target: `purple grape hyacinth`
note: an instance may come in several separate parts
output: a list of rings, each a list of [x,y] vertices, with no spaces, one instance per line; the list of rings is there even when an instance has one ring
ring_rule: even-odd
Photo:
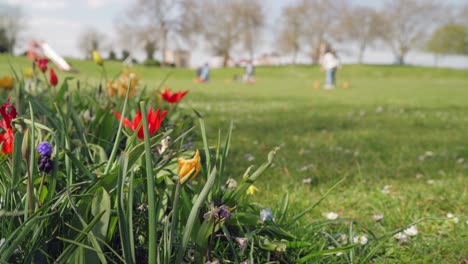
[[[51,172],[53,169],[54,164],[52,160],[51,161],[50,156],[44,155],[45,156],[41,156],[38,162],[38,167],[40,172],[41,171],[47,173]]]
[[[42,142],[38,144],[37,150],[41,155],[42,156],[48,156],[50,157],[53,151],[53,148],[50,143],[46,142]]]
[[[38,144],[37,150],[40,154],[40,157],[38,161],[38,165],[39,171],[43,172],[48,173],[52,171],[54,166],[54,162],[51,160],[51,156],[53,152],[53,148],[50,143],[46,142],[42,142]]]

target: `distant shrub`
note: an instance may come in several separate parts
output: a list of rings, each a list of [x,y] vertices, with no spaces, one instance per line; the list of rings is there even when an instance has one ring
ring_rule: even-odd
[[[160,67],[161,65],[160,61],[152,59],[146,59],[143,63],[144,66],[155,67]]]

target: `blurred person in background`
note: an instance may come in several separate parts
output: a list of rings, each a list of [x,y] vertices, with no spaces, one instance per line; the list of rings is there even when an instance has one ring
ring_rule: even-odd
[[[340,64],[338,57],[335,50],[328,46],[325,51],[325,53],[321,61],[322,70],[324,70],[326,74],[325,87],[325,89],[332,89],[335,87],[336,79],[336,72]]]
[[[245,73],[244,71],[243,81],[249,83],[253,83],[255,82],[254,71],[254,66],[252,62],[253,61],[248,61],[246,65],[245,66]]]

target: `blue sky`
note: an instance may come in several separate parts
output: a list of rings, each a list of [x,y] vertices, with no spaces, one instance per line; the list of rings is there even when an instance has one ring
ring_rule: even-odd
[[[114,27],[115,22],[118,18],[135,0],[0,0],[0,9],[8,8],[6,6],[19,6],[22,10],[27,21],[27,28],[22,37],[23,50],[29,39],[46,40],[60,55],[74,57],[81,57],[78,47],[78,36],[87,28],[91,27],[103,32],[108,36],[108,39],[115,39],[116,33]],[[268,23],[273,26],[278,20],[280,14],[281,8],[295,1],[296,0],[264,0],[267,12],[271,14],[272,20]],[[378,7],[385,1],[379,0],[348,0],[355,4]],[[384,52],[380,51],[379,57],[383,62],[392,63],[393,57],[389,50]],[[273,30],[269,29],[265,35],[264,51],[272,50],[269,43],[272,38]],[[191,56],[199,60],[204,60],[209,54],[204,50],[198,50]],[[443,0],[447,4],[460,5],[465,4],[468,0]],[[462,66],[468,67],[468,62],[464,61]],[[417,52],[411,56],[417,55]],[[376,52],[371,50],[368,52]],[[376,56],[369,56],[373,58]]]

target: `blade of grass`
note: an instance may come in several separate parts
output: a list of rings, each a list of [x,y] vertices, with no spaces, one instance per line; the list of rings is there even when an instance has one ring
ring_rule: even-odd
[[[291,223],[295,223],[297,221],[303,216],[312,210],[318,205],[322,202],[321,201],[325,199],[329,193],[333,190],[345,180],[347,178],[343,178],[333,185],[322,197],[309,207],[294,217],[292,218]]]
[[[108,162],[104,171],[104,175],[107,175],[109,171],[111,168],[111,166],[114,162],[120,142],[120,138],[122,133],[123,126],[123,122],[125,117],[126,108],[127,106],[130,88],[131,84],[131,79],[127,88],[127,89],[121,113],[121,120],[120,120],[116,136],[110,157],[109,156]]]
[[[147,182],[148,201],[149,221],[148,219],[149,237],[149,242],[148,259],[148,263],[152,264],[156,264],[156,254],[159,249],[158,249],[156,233],[157,220],[156,215],[156,208],[153,171],[152,169],[150,137],[148,127],[148,123],[146,106],[145,102],[140,102],[140,109],[142,116],[144,136],[145,150],[145,162]]]
[[[129,224],[129,219],[131,219],[132,215],[125,211],[126,203],[124,199],[124,187],[126,174],[128,173],[128,155],[124,153],[120,158],[120,167],[118,180],[117,191],[117,209],[119,229],[121,239],[120,240],[124,257],[127,263],[135,263],[133,239],[131,239],[133,232],[132,228]],[[132,189],[129,189],[129,193],[133,191]],[[129,205],[130,208],[133,205]]]
[[[203,118],[199,118],[200,126],[203,142],[205,154],[205,163],[207,175],[210,175],[211,165],[211,160],[210,153],[207,140],[206,134],[206,130],[204,120]]]

